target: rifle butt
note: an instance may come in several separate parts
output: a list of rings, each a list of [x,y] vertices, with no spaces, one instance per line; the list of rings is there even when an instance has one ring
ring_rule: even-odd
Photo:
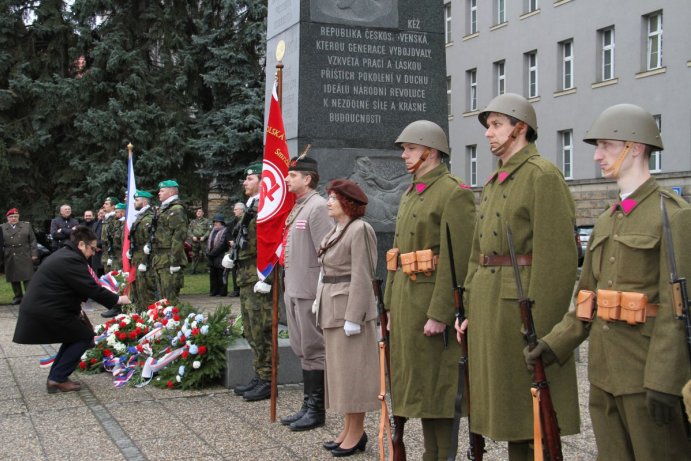
[[[563,457],[560,436],[560,431],[556,414],[551,397],[551,394],[544,370],[544,365],[541,358],[537,358],[535,365],[534,379],[540,393],[540,398],[539,402],[540,408],[540,416],[543,429],[543,433],[544,445],[547,450],[550,461],[563,461]]]
[[[404,431],[404,427],[407,420],[405,417],[399,416],[393,416],[393,438],[393,461],[406,461],[406,453],[405,446],[403,441]]]

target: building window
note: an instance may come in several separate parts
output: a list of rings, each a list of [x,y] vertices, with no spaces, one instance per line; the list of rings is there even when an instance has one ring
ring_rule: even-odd
[[[466,149],[468,161],[469,182],[470,186],[474,187],[477,186],[477,145],[467,145]]]
[[[506,91],[505,63],[506,62],[502,60],[494,63],[495,84],[494,93],[494,97],[505,93]]]
[[[647,25],[647,53],[646,58],[647,66],[647,70],[657,69],[662,67],[662,36],[663,32],[662,13],[661,11],[649,15],[646,17]]]
[[[477,110],[477,69],[472,69],[466,72],[468,91],[468,98],[467,111],[473,111]]]
[[[478,32],[477,18],[477,0],[466,0],[467,4],[467,16],[468,20],[467,25],[467,35],[474,34]]]
[[[452,42],[451,31],[451,3],[444,4],[445,27],[445,43],[449,44]]]
[[[451,96],[452,92],[452,88],[451,84],[452,82],[452,78],[451,76],[447,76],[447,92],[446,90],[447,96],[447,113],[450,118],[453,115],[452,110]]]
[[[525,56],[527,82],[527,92],[528,98],[533,98],[539,96],[538,87],[538,66],[537,51],[531,51],[533,52],[526,53]]]
[[[562,171],[565,179],[573,179],[573,134],[572,130],[559,131],[560,148]]]
[[[573,79],[574,71],[574,64],[573,41],[571,38],[570,40],[564,41],[559,44],[561,58],[560,79],[560,90],[566,90],[574,87]]]
[[[495,0],[495,16],[496,24],[502,24],[507,22],[506,15],[506,0]]]
[[[599,31],[601,50],[600,80],[603,81],[614,79],[614,71],[615,69],[614,64],[615,38],[614,27],[610,27]]]
[[[538,10],[539,8],[539,4],[538,0],[524,0],[524,12],[527,13],[533,12]]]
[[[662,172],[661,163],[661,151],[657,150],[651,152],[649,160],[649,166],[650,172],[657,173]],[[661,114],[653,115],[659,130],[661,134]]]

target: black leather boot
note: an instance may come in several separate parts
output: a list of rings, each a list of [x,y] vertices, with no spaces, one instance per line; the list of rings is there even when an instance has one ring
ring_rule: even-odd
[[[324,370],[311,370],[305,372],[305,381],[310,383],[309,386],[310,391],[307,404],[308,408],[306,413],[298,420],[289,425],[290,431],[304,431],[323,426],[325,422],[324,381]]]
[[[282,425],[289,425],[294,422],[302,418],[307,411],[308,407],[308,403],[310,391],[310,383],[306,376],[308,372],[306,370],[302,370],[303,374],[303,384],[304,388],[303,401],[302,407],[296,412],[288,416],[281,418],[280,421]]]
[[[271,394],[271,381],[267,381],[260,378],[258,384],[252,389],[244,393],[243,397],[245,401],[257,401],[262,400],[269,399]]]
[[[246,392],[253,389],[255,387],[256,387],[259,382],[259,378],[255,373],[255,375],[249,383],[245,385],[240,385],[235,387],[234,390],[235,395],[241,396]]]

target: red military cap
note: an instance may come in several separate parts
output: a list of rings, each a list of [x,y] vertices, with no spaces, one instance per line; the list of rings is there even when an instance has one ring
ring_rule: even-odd
[[[356,182],[346,179],[334,179],[327,185],[326,192],[336,192],[349,199],[360,204],[366,205],[368,202],[368,197]]]
[[[5,215],[7,217],[14,214],[19,214],[19,210],[16,208],[12,208],[8,210]]]

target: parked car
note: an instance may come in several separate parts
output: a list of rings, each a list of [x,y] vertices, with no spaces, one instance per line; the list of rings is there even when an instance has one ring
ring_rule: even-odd
[[[581,249],[579,253],[579,268],[583,262],[584,256],[588,247],[589,240],[593,230],[593,226],[587,225],[585,226],[577,226],[577,232],[578,240],[576,240],[580,242]]]

